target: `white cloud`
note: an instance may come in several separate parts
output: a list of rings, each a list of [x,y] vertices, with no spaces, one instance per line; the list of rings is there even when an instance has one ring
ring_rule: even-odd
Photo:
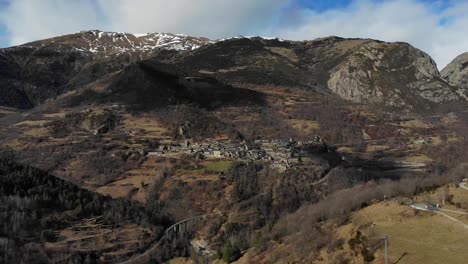
[[[95,28],[99,26],[104,26],[97,13],[91,0],[70,1],[50,0],[11,0],[10,5],[3,10],[0,10],[0,20],[9,32],[9,41],[11,45],[21,44],[26,42],[67,33],[80,31],[85,28]]]
[[[14,45],[43,38],[90,29],[97,29],[113,31],[123,31],[137,33],[144,32],[167,32],[182,33],[217,38],[241,34],[253,34],[270,25],[282,7],[288,5],[291,0],[166,0],[60,0],[10,0],[10,5],[0,12],[0,22],[4,23],[10,34],[10,44]]]
[[[89,29],[96,29],[139,33],[150,32],[171,32],[218,38],[241,34],[250,35],[267,35],[300,40],[333,35],[348,37],[356,37],[373,38],[388,41],[405,41],[427,52],[435,59],[439,66],[443,66],[456,56],[468,50],[468,4],[466,0],[449,0],[452,6],[442,11],[436,12],[438,5],[445,1],[401,0],[356,0],[348,7],[325,11],[320,13],[297,5],[293,11],[290,7],[298,0],[79,0],[10,0],[10,5],[0,11],[0,23],[4,24],[9,32],[9,42],[13,45],[47,37]],[[284,9],[290,12],[284,15]]]
[[[284,26],[276,31],[279,36],[292,39],[310,39],[333,35],[345,37],[353,37],[370,38],[388,41],[402,41],[407,42],[431,55],[441,68],[451,61],[454,57],[468,50],[468,5],[462,1],[451,1],[452,7],[440,12],[434,11],[440,7],[438,3],[429,4],[425,2],[414,0],[388,0],[380,2],[368,0],[358,0],[345,9],[330,10],[320,13],[309,10],[302,10],[298,12],[300,22],[290,26]],[[448,23],[441,23],[444,19]]]
[[[188,0],[100,0],[101,5],[108,15],[113,28],[129,32],[150,32],[154,31],[161,32],[173,32],[217,38],[241,34],[249,34],[258,32],[271,24],[277,14],[279,14],[281,8],[289,4],[290,0]]]

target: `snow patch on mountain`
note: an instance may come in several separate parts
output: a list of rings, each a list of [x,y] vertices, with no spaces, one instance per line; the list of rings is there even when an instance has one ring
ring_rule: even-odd
[[[182,34],[160,33],[135,33],[135,34],[123,32],[106,32],[95,30],[90,31],[83,31],[78,34],[79,40],[77,43],[82,48],[86,48],[90,53],[108,55],[132,52],[150,52],[157,49],[184,51],[190,50],[194,50],[202,46],[214,42],[206,38],[202,38],[187,36]]]

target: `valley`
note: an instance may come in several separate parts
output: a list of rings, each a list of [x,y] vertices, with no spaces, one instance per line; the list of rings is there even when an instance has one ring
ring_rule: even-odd
[[[2,146],[0,199],[6,204],[0,213],[4,220],[0,237],[0,255],[6,262],[55,263],[211,263],[383,263],[383,246],[379,237],[390,235],[390,263],[439,263],[445,259],[458,263],[468,257],[463,250],[467,230],[439,213],[419,211],[409,206],[416,203],[438,204],[444,196],[442,209],[468,212],[468,192],[458,185],[466,176],[468,113],[467,88],[456,65],[440,73],[430,56],[406,43],[332,37],[306,41],[293,41],[255,37],[240,37],[218,40],[162,33],[135,34],[94,31],[84,31],[0,50],[0,142]],[[440,210],[467,225],[466,215]],[[27,233],[17,235],[11,231],[19,228]]]

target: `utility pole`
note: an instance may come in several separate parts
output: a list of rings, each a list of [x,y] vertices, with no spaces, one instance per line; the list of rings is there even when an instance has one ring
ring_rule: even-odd
[[[383,239],[384,241],[384,254],[385,264],[389,264],[388,259],[388,240],[389,236],[388,235],[384,235],[384,237],[372,237],[368,239],[376,239],[380,240]]]
[[[384,248],[385,254],[385,264],[388,264],[388,236],[386,235],[382,238],[384,239],[385,249]]]

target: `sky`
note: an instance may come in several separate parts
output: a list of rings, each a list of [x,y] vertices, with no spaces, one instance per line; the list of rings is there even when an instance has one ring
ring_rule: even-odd
[[[0,47],[5,47],[54,36],[86,30],[97,29],[105,31],[129,32],[133,33],[162,32],[179,33],[216,39],[240,35],[277,37],[294,40],[306,40],[328,36],[370,38],[388,41],[400,41],[407,42],[431,55],[441,69],[458,55],[468,51],[468,0],[275,0],[0,0]]]

